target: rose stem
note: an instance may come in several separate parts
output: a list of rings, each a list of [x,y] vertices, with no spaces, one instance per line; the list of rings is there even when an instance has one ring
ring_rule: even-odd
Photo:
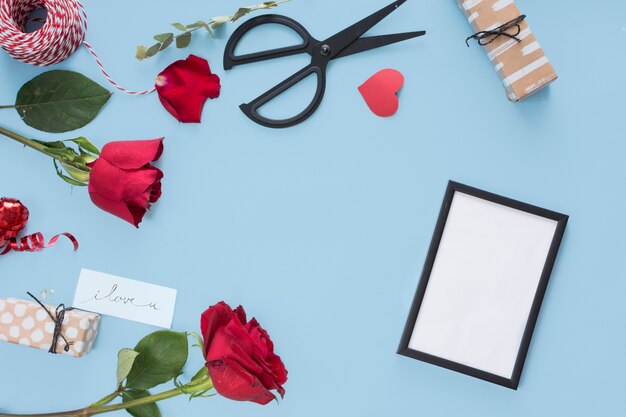
[[[157,394],[142,398],[123,403],[99,407],[92,409],[91,415],[126,409],[128,408],[150,404],[166,399],[172,398],[183,394],[183,392],[177,388],[175,388],[170,390]]]
[[[38,151],[48,156],[58,160],[64,162],[60,156],[50,153],[46,151],[46,146],[37,142],[17,134],[1,127],[0,128],[0,134],[1,134],[22,144]]]
[[[184,393],[177,388],[175,388],[168,391],[142,398],[122,403],[106,406],[91,406],[76,410],[70,411],[52,413],[34,414],[10,414],[0,413],[0,417],[88,417],[96,414],[100,414],[149,404],[162,400],[174,397]]]
[[[120,393],[125,389],[121,387],[121,388],[110,394],[104,397],[98,401],[90,405],[89,408],[91,408],[105,405],[109,403],[121,394]]]
[[[10,414],[0,413],[0,417],[89,417],[93,415],[116,411],[149,404],[181,395],[184,392],[177,388],[176,388],[157,394],[146,397],[117,404],[105,406],[91,406],[76,410],[63,412],[38,414]],[[197,392],[205,391],[214,387],[210,379],[201,386],[199,386]],[[105,397],[102,401],[109,397]]]

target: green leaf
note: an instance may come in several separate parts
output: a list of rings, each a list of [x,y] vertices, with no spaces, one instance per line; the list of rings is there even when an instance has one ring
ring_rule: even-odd
[[[79,148],[87,152],[97,155],[101,154],[100,153],[99,149],[88,140],[87,138],[83,137],[78,137],[78,138],[70,140],[68,140],[74,143],[76,143],[79,147]]]
[[[139,353],[127,377],[127,387],[138,389],[149,389],[172,379],[180,374],[188,358],[188,343],[187,334],[163,330],[152,333],[141,340],[137,345],[134,350]]]
[[[62,179],[67,183],[71,185],[83,187],[88,185],[87,183],[81,182],[67,176],[63,174],[63,172],[59,167],[56,160],[52,159],[58,176]]]
[[[99,158],[93,155],[94,154],[84,152],[81,148],[80,153],[80,159],[86,164],[92,163],[93,162]]]
[[[189,395],[189,401],[197,397],[209,397],[217,394],[215,393],[208,395],[206,394],[214,388],[207,367],[203,366],[186,385],[175,379],[174,383],[178,390],[185,394]]]
[[[243,8],[239,8],[231,18],[231,22],[234,22],[251,12],[252,12],[252,9],[248,7],[241,7]]]
[[[160,45],[159,52],[166,49],[167,48],[173,43],[174,37],[166,39],[166,40]]]
[[[204,341],[202,337],[198,334],[194,332],[189,332],[188,335],[192,337],[193,337],[196,342],[192,347],[199,347],[202,351],[204,348]]]
[[[136,56],[135,54],[136,59],[140,60],[140,61],[146,58],[147,58],[147,48],[144,46],[138,46],[136,50]]]
[[[69,160],[73,160],[77,155],[76,155],[74,150],[70,148],[65,148],[61,149],[57,148],[49,148],[45,151],[53,155],[59,156],[60,158],[59,159]]]
[[[164,34],[159,34],[154,36],[153,39],[161,43],[169,39],[173,38],[174,34],[172,33],[162,33]]]
[[[228,22],[230,19],[230,17],[228,16],[219,16],[211,19],[212,20],[211,25],[212,28],[217,28]]]
[[[186,31],[186,27],[180,23],[172,23],[172,26],[181,31]]]
[[[207,32],[208,32],[211,37],[211,38],[215,39],[215,35],[214,32],[210,26],[206,26],[205,28]]]
[[[77,167],[70,165],[61,162],[61,165],[69,175],[73,179],[82,183],[88,182],[90,175],[90,170],[86,166],[85,169],[80,169]]]
[[[131,416],[136,417],[161,417],[161,413],[159,408],[156,403],[152,403],[144,405],[127,408],[126,410]],[[148,391],[144,390],[132,390],[127,390],[122,393],[123,403],[131,402],[130,401],[147,397],[151,395]]]
[[[242,17],[254,11],[259,10],[270,9],[278,6],[278,2],[274,1],[266,1],[255,6],[243,7],[237,10],[230,20],[232,22],[236,21]]]
[[[189,45],[191,40],[192,34],[191,32],[186,32],[176,37],[176,47],[180,49],[185,48]]]
[[[202,21],[197,21],[197,22],[190,24],[186,26],[186,29],[193,29],[197,28],[204,27],[208,26],[206,22]]]
[[[182,392],[186,394],[192,394],[197,391],[197,386],[205,382],[209,378],[210,378],[207,367],[203,366],[193,377],[188,384],[184,384],[175,379],[174,383],[178,389]]]
[[[126,378],[131,370],[134,362],[139,353],[132,349],[124,348],[118,352],[118,360],[116,376],[117,376],[117,386],[121,386],[122,383]]]
[[[72,148],[67,146],[63,141],[59,141],[49,142],[32,139],[34,143],[35,142],[41,144],[45,146],[45,152],[59,157],[58,159],[67,162],[84,162],[79,158],[79,154]]]
[[[191,383],[198,384],[203,382],[209,378],[210,378],[207,366],[203,366],[192,378],[190,382]]]
[[[33,141],[43,145],[47,147],[49,149],[66,149],[67,147],[63,141],[50,141],[52,142],[38,140],[36,139],[32,139]]]
[[[147,49],[146,53],[146,57],[151,57],[157,54],[159,51],[161,47],[161,43],[153,45],[151,47]]]
[[[18,113],[27,125],[46,132],[57,133],[75,130],[88,124],[97,114],[111,96],[110,92],[83,75],[72,71],[62,70],[53,70],[42,74],[29,81],[20,88],[17,95],[15,107]]]

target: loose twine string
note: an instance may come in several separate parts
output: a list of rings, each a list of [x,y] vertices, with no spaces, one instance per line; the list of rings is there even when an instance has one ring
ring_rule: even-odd
[[[504,36],[514,40],[518,43],[522,41],[518,37],[521,31],[521,23],[526,17],[526,15],[521,15],[491,30],[483,31],[478,32],[466,38],[466,44],[469,48],[469,40],[474,39],[482,46],[488,45],[498,39],[499,37]],[[510,29],[514,29],[512,33],[506,32]]]
[[[11,57],[21,62],[38,66],[48,66],[64,61],[83,44],[95,58],[97,64],[108,81],[117,89],[131,95],[142,95],[150,93],[155,89],[140,91],[129,90],[119,85],[109,76],[97,54],[90,44],[85,41],[87,29],[87,16],[81,3],[77,0],[0,0],[0,47],[7,51]],[[29,20],[28,16],[34,11],[42,8],[46,10],[47,16],[42,27],[34,32],[25,32],[25,26]]]

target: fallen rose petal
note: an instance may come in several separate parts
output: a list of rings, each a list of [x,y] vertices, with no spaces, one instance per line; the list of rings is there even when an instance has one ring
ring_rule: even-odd
[[[155,86],[160,100],[165,109],[179,121],[185,123],[200,123],[202,111],[207,98],[213,99],[219,97],[221,87],[219,77],[211,72],[208,62],[204,59],[190,54],[187,59],[174,62],[158,75]]]

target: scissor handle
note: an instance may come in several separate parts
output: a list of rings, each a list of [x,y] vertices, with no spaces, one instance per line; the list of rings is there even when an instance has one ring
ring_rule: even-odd
[[[235,66],[302,53],[309,53],[317,42],[300,23],[286,16],[271,14],[255,17],[245,22],[235,30],[229,39],[225,48],[224,57],[224,69],[227,70],[231,69]],[[242,38],[247,32],[257,27],[266,24],[279,24],[288,27],[297,33],[304,40],[301,44],[242,55],[238,56],[234,54],[235,49]]]
[[[243,113],[253,121],[261,125],[272,128],[284,128],[296,125],[307,119],[313,114],[320,104],[324,95],[326,83],[326,78],[325,74],[326,68],[326,62],[319,64],[312,63],[273,88],[269,90],[251,102],[240,106]],[[317,88],[314,97],[308,106],[301,112],[295,116],[285,119],[271,119],[263,116],[258,113],[259,108],[276,97],[311,75],[314,74],[317,76]]]

